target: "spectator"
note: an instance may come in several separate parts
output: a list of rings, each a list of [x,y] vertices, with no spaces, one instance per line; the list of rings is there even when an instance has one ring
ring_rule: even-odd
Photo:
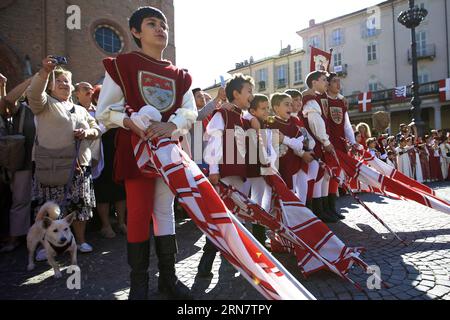
[[[413,178],[413,174],[410,159],[408,152],[411,148],[407,146],[407,138],[405,137],[401,137],[400,139],[400,143],[399,147],[396,148],[398,170],[408,177]]]
[[[370,138],[366,140],[367,149],[370,153],[373,156],[378,158],[380,157],[380,153],[376,150],[377,142],[376,138]]]
[[[433,138],[433,131],[432,132],[432,136],[427,138],[427,147],[430,154],[430,170],[431,180],[434,181],[441,181],[443,180],[440,160],[440,151],[439,144],[437,139]],[[437,137],[437,133],[435,130],[435,134],[434,136]]]
[[[71,83],[71,72],[56,67],[56,60],[49,56],[43,60],[41,69],[33,78],[27,93],[31,110],[35,115],[37,124],[34,157],[36,164],[36,169],[33,186],[33,198],[39,206],[50,200],[54,201],[62,206],[62,216],[66,215],[71,212],[76,212],[76,220],[72,224],[80,252],[92,252],[92,247],[86,242],[85,235],[86,222],[92,217],[92,209],[95,205],[95,198],[91,174],[91,155],[89,147],[92,140],[98,139],[101,133],[95,119],[90,116],[86,109],[72,103],[71,98],[73,87]],[[63,161],[65,166],[70,166],[72,170],[68,173],[64,168],[53,166],[54,154],[58,154],[58,161]],[[37,253],[42,259],[46,252],[42,250]],[[75,146],[79,144],[78,158],[76,157]],[[74,171],[73,165],[75,158],[77,163]],[[49,82],[49,75],[53,74]],[[52,173],[46,175],[46,171]]]
[[[390,150],[387,152],[388,158],[386,159],[386,163],[392,167],[396,169],[399,167],[397,165],[396,154],[394,150]]]
[[[126,213],[126,194],[123,184],[117,184],[113,179],[113,162],[115,150],[114,142],[117,130],[116,127],[105,132],[103,125],[99,125],[103,133],[101,138],[103,158],[103,169],[98,178],[94,179],[94,186],[97,204],[97,209],[102,225],[100,232],[104,238],[114,238],[116,235],[111,225],[109,217],[111,204],[114,204],[114,207],[117,214],[117,227],[119,232],[125,235],[127,234],[127,228],[125,223]],[[92,95],[93,103],[97,104],[101,89],[101,86],[96,86]]]
[[[426,143],[423,142],[422,138],[419,137],[417,147],[419,154],[420,162],[422,170],[423,178],[424,182],[430,182],[431,180],[430,165],[430,156]],[[424,137],[427,138],[428,136]]]
[[[94,92],[94,89],[90,83],[86,82],[80,82],[75,85],[75,88],[74,93],[77,99],[79,105],[83,106],[88,112],[92,117],[95,117],[95,113],[96,109],[94,104],[92,102],[92,96]]]
[[[386,134],[382,134],[378,139],[376,148],[380,155],[379,158],[384,161],[386,161],[387,157],[387,153],[386,149],[388,145],[387,144],[387,136]]]
[[[399,125],[399,133],[397,133],[396,137],[395,135],[397,144],[400,144],[400,139],[403,137],[408,137],[410,133],[409,132],[409,126],[403,123]]]
[[[367,123],[362,122],[357,125],[356,129],[360,132],[362,141],[361,143],[365,149],[367,148],[367,144],[366,143],[367,139],[371,138],[371,131]]]
[[[20,237],[25,236],[30,226],[31,198],[32,170],[31,154],[35,135],[35,127],[33,114],[25,102],[18,102],[23,95],[32,80],[28,79],[16,87],[0,101],[0,121],[6,118],[12,117],[12,134],[22,134],[25,138],[25,154],[23,164],[18,170],[13,172],[4,168],[6,172],[5,178],[9,184],[12,195],[12,204],[9,213],[9,238],[5,245],[0,249],[0,252],[10,252],[17,248],[20,244]]]
[[[448,136],[441,134],[441,141],[439,145],[441,156],[441,164],[442,176],[443,180],[448,180],[449,178],[450,155],[450,147],[449,140]]]
[[[200,88],[196,88],[192,90],[192,91],[194,95],[195,102],[198,110],[204,108],[207,103],[206,102],[205,96],[203,92]]]

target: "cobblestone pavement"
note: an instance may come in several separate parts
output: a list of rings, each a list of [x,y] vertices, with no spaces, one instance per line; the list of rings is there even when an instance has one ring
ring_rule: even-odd
[[[347,217],[344,221],[330,226],[335,233],[349,246],[364,246],[367,250],[363,257],[366,262],[380,268],[382,278],[390,285],[390,289],[367,290],[366,283],[369,276],[356,267],[350,271],[350,277],[365,287],[365,292],[360,292],[352,285],[345,282],[332,273],[323,271],[314,274],[304,280],[296,268],[295,257],[285,254],[274,255],[319,299],[342,300],[400,300],[450,299],[450,216],[414,203],[390,199],[366,193],[360,197],[395,231],[410,244],[406,247],[397,240],[381,225],[352,199],[348,196],[340,198],[338,203]],[[128,275],[129,271],[126,261],[126,239],[122,235],[110,240],[102,238],[92,231],[87,236],[96,251],[89,254],[79,254],[78,261],[81,271],[81,290],[69,290],[66,285],[66,281],[70,275],[65,272],[69,259],[69,255],[59,258],[64,276],[60,279],[53,278],[53,270],[45,263],[37,263],[36,269],[30,272],[26,271],[27,257],[26,249],[23,245],[13,253],[0,255],[0,299],[127,299],[129,287]],[[197,265],[202,253],[201,249],[204,243],[204,237],[190,220],[180,220],[177,227],[179,250],[177,270],[180,279],[192,289],[194,297],[198,300],[260,300],[264,298],[227,263],[222,262],[219,254],[216,258],[213,269],[214,277],[210,280],[195,280]],[[156,300],[165,298],[157,294],[157,270],[154,250],[152,250],[150,276],[150,298]],[[450,200],[450,183],[440,183],[432,185],[440,196]]]

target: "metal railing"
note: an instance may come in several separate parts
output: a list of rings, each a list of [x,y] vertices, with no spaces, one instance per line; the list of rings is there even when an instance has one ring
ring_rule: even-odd
[[[384,90],[372,92],[372,105],[380,104],[388,102],[394,103],[399,101],[394,99],[394,88]],[[437,95],[439,94],[439,81],[434,81],[426,83],[420,85],[419,92],[420,96]],[[360,92],[346,97],[348,101],[350,110],[358,110],[359,96]],[[406,98],[403,99],[408,102],[412,97],[411,85],[407,86],[407,91]]]

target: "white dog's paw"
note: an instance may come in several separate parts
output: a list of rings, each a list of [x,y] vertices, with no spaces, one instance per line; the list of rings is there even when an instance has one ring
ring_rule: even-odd
[[[55,271],[54,277],[57,279],[61,278],[62,277],[62,273],[58,270],[59,271]]]
[[[35,266],[34,264],[30,264],[27,266],[27,270],[30,271],[34,270]]]

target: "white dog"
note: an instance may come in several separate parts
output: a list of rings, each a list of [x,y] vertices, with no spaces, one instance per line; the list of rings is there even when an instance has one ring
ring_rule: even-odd
[[[55,278],[61,278],[62,275],[55,260],[56,255],[69,251],[71,255],[71,265],[77,265],[77,246],[73,235],[70,229],[70,226],[74,219],[75,213],[70,214],[63,219],[57,220],[60,214],[60,208],[55,202],[46,202],[40,209],[36,217],[36,221],[27,234],[27,246],[29,255],[28,260],[28,265],[27,269],[30,271],[34,269],[34,253],[38,244],[41,243],[46,251],[48,263],[53,267]]]

